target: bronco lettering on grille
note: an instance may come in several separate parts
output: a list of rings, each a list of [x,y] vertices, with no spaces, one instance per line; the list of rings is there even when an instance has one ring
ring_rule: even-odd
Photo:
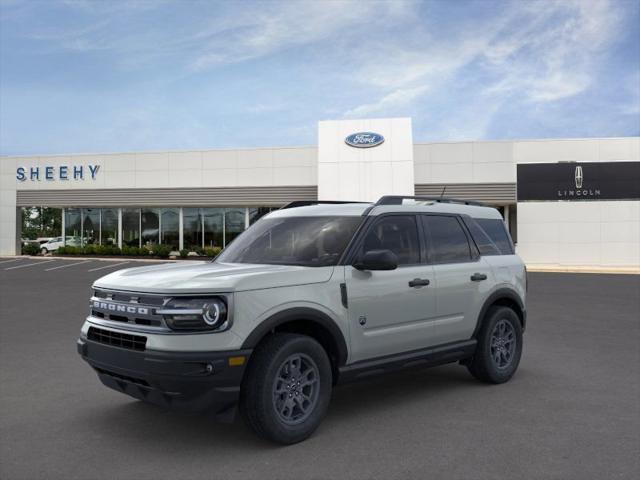
[[[140,307],[122,304],[118,304],[114,303],[99,301],[93,301],[92,306],[97,309],[106,310],[117,312],[145,315],[149,315],[149,308],[145,307]]]

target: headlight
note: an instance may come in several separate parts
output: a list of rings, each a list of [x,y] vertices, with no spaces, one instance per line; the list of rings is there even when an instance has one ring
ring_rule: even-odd
[[[213,297],[209,298],[173,298],[166,303],[162,309],[156,311],[156,313],[163,315],[164,319],[171,330],[179,330],[183,331],[187,330],[196,331],[202,330],[219,331],[226,330],[230,325],[227,313],[227,305],[222,297]]]

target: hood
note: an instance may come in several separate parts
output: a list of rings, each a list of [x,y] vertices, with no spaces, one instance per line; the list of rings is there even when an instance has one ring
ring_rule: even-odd
[[[94,283],[94,287],[118,290],[153,293],[217,293],[263,289],[326,282],[331,278],[334,267],[305,267],[297,266],[217,263],[194,261],[181,262],[125,269],[114,272],[99,279]]]

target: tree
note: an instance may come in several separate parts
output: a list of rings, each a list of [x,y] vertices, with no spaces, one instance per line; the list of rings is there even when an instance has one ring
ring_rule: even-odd
[[[62,212],[60,208],[44,207],[24,207],[22,210],[22,238],[35,239],[39,237],[53,237],[62,235],[62,223],[61,216]]]

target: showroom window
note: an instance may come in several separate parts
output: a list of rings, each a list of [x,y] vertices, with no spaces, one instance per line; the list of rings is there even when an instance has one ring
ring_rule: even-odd
[[[199,208],[183,208],[183,244],[185,249],[189,249],[202,248],[202,223],[201,212]]]
[[[134,209],[126,208],[122,210],[122,245],[138,247],[140,246],[140,209]]]
[[[102,245],[118,245],[118,209],[111,208],[107,208],[101,210],[101,234],[100,239]]]
[[[160,210],[156,208],[143,208],[141,211],[141,224],[142,246],[152,246],[159,243],[160,221]]]
[[[246,218],[246,208],[229,208],[225,210],[225,226],[224,245],[227,245],[245,230]]]
[[[95,244],[100,244],[100,209],[92,208],[82,208],[82,245]]]
[[[179,208],[161,208],[160,227],[160,243],[168,246],[175,250],[179,248]]]
[[[204,246],[208,248],[215,247],[224,247],[224,220],[225,212],[223,208],[203,208],[201,209],[204,225]]]
[[[80,246],[81,242],[81,209],[77,208],[70,209],[65,209],[64,216],[65,214],[65,245],[74,246]]]

